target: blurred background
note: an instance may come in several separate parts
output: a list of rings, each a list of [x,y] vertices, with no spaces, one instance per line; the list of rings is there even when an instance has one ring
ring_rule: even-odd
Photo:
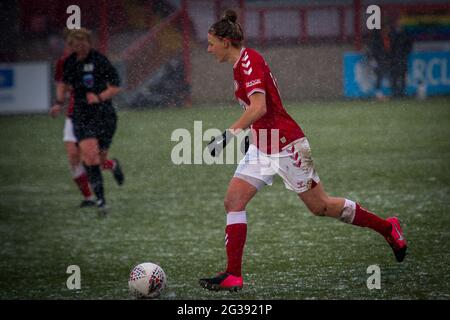
[[[66,11],[69,6],[75,4],[81,8],[81,26],[92,30],[95,38],[94,46],[109,57],[121,74],[124,91],[115,101],[118,108],[146,108],[232,102],[233,96],[232,70],[226,65],[218,65],[206,51],[206,37],[209,26],[217,20],[226,8],[236,8],[246,37],[246,44],[262,52],[277,78],[284,101],[301,101],[307,99],[386,98],[395,94],[391,88],[393,73],[397,72],[402,77],[402,70],[393,70],[405,60],[406,82],[397,96],[407,95],[422,98],[432,95],[448,95],[450,91],[450,2],[440,0],[418,1],[381,0],[376,3],[381,9],[381,31],[367,29],[366,22],[370,15],[365,11],[374,1],[356,0],[326,1],[284,0],[263,1],[249,0],[93,0],[4,0],[0,4],[0,113],[39,112],[48,110],[54,94],[53,76],[55,61],[62,54],[64,46],[62,32],[70,15]],[[402,29],[402,35],[395,50],[396,39],[393,31]]]

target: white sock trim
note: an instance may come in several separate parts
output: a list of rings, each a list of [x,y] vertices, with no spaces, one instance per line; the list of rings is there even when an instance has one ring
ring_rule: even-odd
[[[350,224],[353,222],[355,216],[356,208],[356,203],[350,200],[346,199],[345,200],[344,207],[341,214],[340,219],[342,222]]]
[[[238,212],[228,212],[227,215],[227,225],[236,224],[240,223],[243,224],[247,224],[246,213],[246,211],[242,211]]]
[[[75,179],[79,177],[85,173],[84,165],[80,164],[79,165],[73,166],[70,167],[73,179]]]

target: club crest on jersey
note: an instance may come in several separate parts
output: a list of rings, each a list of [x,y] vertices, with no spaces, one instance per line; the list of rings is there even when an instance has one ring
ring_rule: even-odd
[[[93,88],[94,86],[94,79],[93,75],[89,73],[90,74],[85,74],[83,77],[83,83],[86,88]]]
[[[84,64],[83,69],[84,72],[92,72],[94,69],[94,65],[91,63],[86,63],[88,64]]]

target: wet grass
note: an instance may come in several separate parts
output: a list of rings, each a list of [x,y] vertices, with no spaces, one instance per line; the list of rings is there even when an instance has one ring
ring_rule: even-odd
[[[301,124],[311,144],[316,167],[328,193],[353,199],[383,217],[398,213],[411,248],[404,263],[397,264],[390,249],[381,236],[372,231],[345,225],[336,220],[313,217],[293,193],[285,189],[281,179],[277,178],[273,186],[264,188],[248,206],[248,236],[244,259],[244,290],[236,294],[207,292],[197,285],[197,279],[222,270],[225,264],[224,236],[225,216],[222,203],[228,182],[236,165],[173,165],[170,153],[177,142],[171,141],[171,133],[178,128],[185,128],[192,132],[196,120],[203,121],[203,129],[214,127],[224,129],[242,112],[236,107],[198,107],[177,109],[119,112],[119,127],[110,155],[121,159],[126,175],[126,185],[118,187],[109,173],[105,173],[106,192],[112,211],[106,219],[99,219],[95,210],[77,209],[80,196],[70,177],[62,142],[63,119],[53,120],[43,115],[0,117],[0,297],[7,299],[129,299],[127,281],[130,269],[137,263],[148,261],[159,263],[168,275],[168,287],[161,299],[450,299],[449,251],[450,235],[450,105],[448,99],[440,98],[421,102],[410,100],[379,103],[367,101],[287,104],[288,111]],[[68,265],[78,265],[81,269],[81,290],[71,291],[66,286]],[[381,290],[367,290],[367,266],[377,264],[381,270]]]

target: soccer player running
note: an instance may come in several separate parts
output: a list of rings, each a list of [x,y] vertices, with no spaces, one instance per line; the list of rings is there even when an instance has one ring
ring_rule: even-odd
[[[63,71],[63,81],[57,85],[57,104],[63,105],[67,90],[73,90],[74,104],[72,117],[73,129],[80,150],[81,160],[87,173],[88,179],[97,199],[97,206],[102,214],[107,212],[106,202],[104,192],[103,179],[100,166],[105,163],[110,145],[117,126],[117,116],[111,100],[120,90],[120,80],[116,70],[105,56],[91,48],[91,33],[86,29],[82,28],[70,31],[68,42],[74,52],[65,59]],[[124,177],[119,163],[116,159],[112,164],[113,174],[119,185],[123,183]]]
[[[247,230],[246,205],[264,185],[271,185],[274,176],[278,174],[284,181],[286,188],[295,192],[313,214],[335,218],[345,223],[372,229],[382,235],[392,248],[398,262],[402,262],[406,254],[407,244],[397,217],[382,219],[349,199],[332,197],[326,193],[314,168],[309,143],[300,127],[288,114],[282,104],[276,83],[267,64],[262,56],[254,50],[243,46],[243,32],[234,11],[228,9],[222,18],[211,26],[208,33],[208,51],[220,62],[227,62],[233,65],[236,97],[245,110],[239,119],[231,125],[223,135],[212,139],[208,146],[212,155],[216,156],[231,138],[247,128],[251,128],[253,141],[237,168],[235,173],[229,184],[224,204],[227,213],[226,238],[227,269],[211,278],[200,279],[200,286],[212,290],[237,290],[242,288],[243,284],[241,265]]]
[[[93,196],[90,188],[87,174],[80,158],[80,152],[73,129],[72,117],[74,105],[74,96],[71,90],[69,103],[67,108],[63,133],[63,139],[68,159],[73,180],[75,182],[84,198],[79,207],[86,207],[95,206],[94,196]],[[54,78],[58,92],[58,86],[64,85],[63,80],[63,69],[66,58],[72,54],[72,50],[68,42],[68,38],[70,31],[69,29],[64,29],[63,35],[65,46],[63,54],[56,62]],[[123,174],[117,161],[113,159],[105,159],[105,161],[102,165],[102,170],[112,170],[114,178],[120,186],[123,182]],[[55,117],[61,113],[63,107],[63,103],[57,101],[50,110],[50,116]]]

